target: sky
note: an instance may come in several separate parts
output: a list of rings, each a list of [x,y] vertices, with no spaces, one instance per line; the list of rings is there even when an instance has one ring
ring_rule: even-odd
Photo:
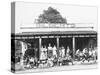
[[[25,2],[16,2],[15,11],[15,22],[16,30],[19,31],[21,30],[19,28],[22,26],[27,26],[32,27],[34,24],[34,20],[38,18],[39,15],[43,13],[43,10],[47,10],[49,6],[50,7],[54,7],[53,8],[58,10],[63,17],[66,18],[68,23],[90,23],[94,24],[94,27],[97,28],[97,8],[93,6],[84,6],[74,5],[58,4],[39,3]]]

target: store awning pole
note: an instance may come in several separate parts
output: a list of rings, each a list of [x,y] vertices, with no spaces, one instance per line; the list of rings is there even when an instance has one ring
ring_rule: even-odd
[[[59,47],[59,37],[57,37],[57,50]]]
[[[73,37],[72,39],[73,43],[72,41],[73,45],[73,61],[75,58],[75,37]]]
[[[40,59],[41,48],[42,40],[40,36],[39,41],[39,57]]]

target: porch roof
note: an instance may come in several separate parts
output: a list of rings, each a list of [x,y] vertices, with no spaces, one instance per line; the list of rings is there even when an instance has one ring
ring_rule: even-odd
[[[86,35],[93,34],[97,34],[97,32],[95,31],[52,31],[50,32],[25,32],[14,34],[17,35],[81,35],[82,34],[83,35],[88,34]]]

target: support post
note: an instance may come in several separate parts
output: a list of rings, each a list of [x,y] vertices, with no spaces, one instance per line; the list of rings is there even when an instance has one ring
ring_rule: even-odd
[[[73,43],[72,41],[73,45],[73,61],[75,58],[75,37],[73,37],[72,39]]]
[[[59,47],[59,37],[57,37],[57,50]]]
[[[42,41],[41,36],[39,39],[39,59],[40,57],[41,49]]]
[[[59,55],[59,37],[57,37],[57,58]]]

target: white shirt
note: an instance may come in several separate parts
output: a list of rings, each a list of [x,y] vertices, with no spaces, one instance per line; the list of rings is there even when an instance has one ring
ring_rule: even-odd
[[[65,55],[65,49],[62,49],[62,57],[66,56]]]
[[[50,46],[49,45],[48,50],[52,50],[52,47]]]
[[[42,51],[40,55],[40,59],[43,60],[45,59],[45,55],[43,51]]]
[[[79,50],[78,51],[77,49],[76,54],[79,54]]]
[[[57,49],[55,46],[51,49],[53,49],[53,55],[57,55],[56,51]]]
[[[86,53],[86,51],[87,50],[83,49],[83,53]]]
[[[92,51],[89,51],[89,55],[92,55]]]

